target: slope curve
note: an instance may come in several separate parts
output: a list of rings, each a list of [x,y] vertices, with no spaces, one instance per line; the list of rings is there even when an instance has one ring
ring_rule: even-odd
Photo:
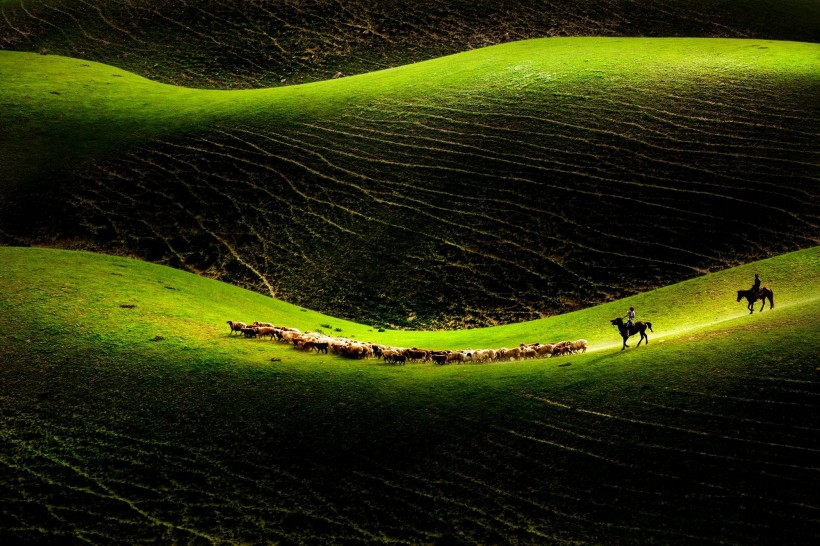
[[[530,319],[577,309],[757,258],[817,244],[818,132],[818,45],[751,40],[619,39],[577,38],[518,42],[376,73],[302,86],[252,91],[198,91],[159,85],[104,66],[47,56],[28,56],[27,71],[14,73],[15,54],[5,52],[3,101],[12,106],[1,113],[21,166],[4,177],[19,184],[4,197],[1,229],[6,243],[46,244],[136,255],[272,293],[298,304],[372,324],[405,327],[477,326]],[[19,173],[44,166],[42,149],[75,166],[21,180]],[[38,119],[49,125],[46,133],[29,131]]]
[[[41,249],[0,248],[0,337],[0,538],[6,543],[130,543],[143,542],[420,544],[574,544],[813,543],[820,539],[817,458],[820,447],[816,332],[820,323],[820,251],[818,247],[716,273],[608,305],[533,323],[458,332],[376,332],[174,269],[117,257]],[[588,354],[544,360],[475,365],[410,364],[403,367],[301,352],[273,342],[230,337],[225,317],[267,320],[309,329],[329,320],[350,335],[402,343],[415,338],[436,346],[484,345],[557,335],[564,329],[589,337],[595,350]],[[622,352],[606,342],[614,334],[606,320],[632,302],[656,324],[649,346]],[[749,316],[733,295],[758,270],[776,290],[775,308]]]
[[[81,2],[63,0],[11,1],[0,2],[0,48],[79,57],[118,66],[156,80],[181,85],[214,88],[263,87],[328,79],[335,74],[353,75],[511,41],[554,36],[720,37],[807,41],[820,42],[820,6],[811,0],[404,0],[387,2],[375,0],[290,0],[286,2],[209,0],[85,0]]]

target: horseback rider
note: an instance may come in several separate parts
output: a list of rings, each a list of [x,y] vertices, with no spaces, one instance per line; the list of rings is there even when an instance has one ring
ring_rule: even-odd
[[[634,321],[635,317],[635,313],[634,306],[630,306],[628,311],[626,315],[627,321],[625,325],[627,337],[630,335],[629,331]]]
[[[757,273],[755,273],[755,276],[753,285],[751,289],[752,294],[756,297],[760,298],[760,291],[761,281]]]

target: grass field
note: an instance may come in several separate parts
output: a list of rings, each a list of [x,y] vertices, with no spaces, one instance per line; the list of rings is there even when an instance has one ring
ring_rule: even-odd
[[[0,546],[21,544],[544,545],[818,545],[820,541],[820,104],[820,3],[815,0],[306,0],[235,2],[224,0],[0,0]],[[300,351],[287,344],[229,335],[227,320],[270,322],[362,341],[434,349],[497,348],[584,338],[590,346],[584,354],[513,362],[393,365]],[[611,321],[632,306],[653,326],[648,344],[624,349]],[[749,287],[756,272],[774,291],[774,307],[750,313],[735,292]]]
[[[2,147],[2,242],[80,248],[137,256],[228,281],[339,316],[389,327],[467,327],[514,322],[572,311],[767,256],[817,245],[818,46],[814,44],[752,40],[567,38],[516,42],[384,71],[299,86],[247,91],[209,91],[161,85],[109,66],[50,55],[0,52]]]
[[[271,5],[267,2],[232,2],[225,0],[189,0],[181,3],[158,0],[88,0],[81,2],[65,0],[13,0],[0,4],[0,48],[82,58],[124,68],[157,81],[195,87],[220,88],[269,87],[329,79],[335,74],[356,75],[502,43],[534,38],[578,36],[747,38],[815,42],[820,41],[820,6],[812,0],[432,0],[318,2],[310,0],[292,0]]]
[[[810,544],[820,538],[817,464],[819,374],[816,334],[820,325],[820,251],[817,247],[710,275],[599,307],[531,323],[456,332],[376,331],[169,268],[109,256],[40,249],[1,248],[0,349],[0,467],[1,539],[39,542],[133,543],[137,541],[255,543],[582,543],[615,544],[769,543]],[[273,342],[230,338],[224,320],[268,320],[313,331],[325,323],[356,339],[452,348],[586,337],[592,343],[589,354],[544,360],[485,365],[391,367],[374,360],[355,361],[298,352]],[[608,321],[631,304],[655,327],[648,346],[623,351]],[[748,285],[755,271],[775,290],[775,309],[749,315],[733,292]]]

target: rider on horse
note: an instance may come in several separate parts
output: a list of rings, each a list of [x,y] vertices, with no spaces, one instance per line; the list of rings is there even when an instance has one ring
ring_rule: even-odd
[[[630,335],[629,331],[634,322],[635,314],[634,306],[630,306],[628,311],[626,315],[627,321],[625,325],[626,329],[627,336]]]
[[[755,273],[755,276],[753,285],[751,289],[752,293],[755,297],[759,298],[761,297],[760,292],[761,281],[757,273]]]

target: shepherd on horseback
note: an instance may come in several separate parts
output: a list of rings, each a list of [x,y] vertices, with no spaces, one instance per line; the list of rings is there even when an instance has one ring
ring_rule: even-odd
[[[630,306],[625,318],[627,318],[627,321],[625,325],[627,336],[632,335],[629,333],[635,318],[635,310],[634,306]]]
[[[629,346],[626,343],[627,339],[635,333],[640,333],[640,339],[637,346],[639,346],[641,342],[645,340],[648,345],[648,337],[645,332],[647,328],[652,332],[653,331],[651,322],[638,321],[631,325],[630,329],[627,329],[626,325],[621,317],[618,317],[610,321],[612,325],[618,327],[618,328],[623,340],[623,344],[622,351]],[[634,318],[634,310],[631,311]]]
[[[754,311],[754,303],[758,300],[762,300],[761,312],[765,308],[766,300],[769,299],[770,309],[773,309],[773,291],[769,288],[765,286],[761,286],[761,282],[758,274],[755,274],[754,284],[750,290],[737,290],[737,302],[740,302],[741,299],[746,298],[748,304],[747,307],[752,315]]]
[[[760,290],[761,285],[761,281],[757,273],[755,273],[754,277],[754,282],[751,289],[752,293],[753,294],[754,294],[756,298],[760,298],[761,297]]]

